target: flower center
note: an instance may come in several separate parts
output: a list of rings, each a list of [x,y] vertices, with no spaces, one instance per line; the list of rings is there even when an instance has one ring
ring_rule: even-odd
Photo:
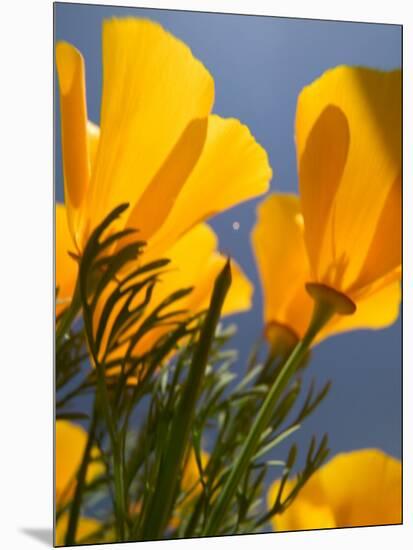
[[[305,285],[308,293],[316,302],[329,304],[338,315],[352,315],[356,310],[356,304],[347,296],[343,293],[331,287],[321,283],[310,282]]]

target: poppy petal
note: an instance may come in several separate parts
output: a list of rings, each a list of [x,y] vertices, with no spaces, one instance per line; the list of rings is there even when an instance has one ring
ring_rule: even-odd
[[[79,517],[76,535],[76,543],[79,544],[86,538],[88,543],[94,542],[93,538],[89,539],[102,528],[102,523],[95,519],[84,517]],[[69,521],[69,513],[66,512],[60,516],[56,524],[55,539],[55,543],[57,546],[61,546],[65,545],[65,538]],[[97,540],[96,540],[96,542],[102,542]]]
[[[207,119],[195,119],[189,124],[153,179],[147,187],[131,212],[127,226],[139,229],[139,239],[148,240],[164,221],[172,208],[181,189],[197,161],[200,155],[206,139]]]
[[[228,209],[242,202],[264,193],[268,188],[272,173],[265,150],[255,140],[248,128],[235,119],[224,119],[212,114],[208,120],[208,127],[206,141],[201,156],[182,189],[166,221],[155,235],[150,246],[151,254],[159,254],[159,250],[166,249],[178,238],[195,225],[218,213]]]
[[[310,260],[318,280],[345,292],[354,285],[363,272],[368,272],[369,279],[381,277],[398,260],[392,247],[392,238],[385,239],[380,245],[381,260],[375,263],[375,254],[368,255],[382,219],[393,220],[394,228],[389,233],[400,232],[400,206],[394,186],[397,181],[400,186],[401,158],[401,70],[385,72],[366,68],[341,66],[328,71],[313,83],[303,89],[297,104],[296,127],[297,156],[300,175],[300,187],[307,242],[312,243],[309,247]],[[323,165],[323,174],[333,173],[327,194],[324,187],[320,188],[315,176],[319,173],[315,169],[312,176],[307,167]],[[344,137],[348,125],[348,140]],[[382,213],[390,207],[390,213]],[[313,231],[313,224],[319,229]],[[307,175],[302,178],[303,170]],[[344,156],[346,146],[348,150]]]
[[[335,512],[338,527],[370,525],[390,524],[401,523],[401,465],[399,461],[377,449],[364,449],[337,455],[320,470],[320,478],[329,504]]]
[[[218,242],[217,238],[213,230],[206,224],[198,224],[174,244],[166,254],[171,260],[171,271],[165,276],[163,284],[159,286],[159,294],[158,299],[163,298],[176,289],[194,286],[193,290],[185,299],[186,305],[191,311],[196,312],[208,307],[214,283],[216,278],[226,262],[226,258],[216,251]],[[250,282],[236,263],[231,259],[231,266],[232,282],[223,307],[223,313],[228,314],[240,312],[250,307],[253,289]]]
[[[69,231],[67,216],[67,210],[65,206],[57,203],[56,208],[56,288],[58,288],[58,293],[56,303],[56,313],[58,314],[66,308],[70,303],[75,288],[78,268],[76,262],[69,254],[69,252],[75,252],[72,236]]]
[[[354,289],[361,288],[374,282],[379,276],[383,277],[395,270],[401,265],[402,247],[402,212],[401,181],[399,176],[394,182],[389,191],[381,214],[377,223],[373,237],[358,278],[353,285]],[[350,294],[353,289],[349,289]]]
[[[334,247],[334,236],[327,226],[327,222],[334,204],[334,200],[341,181],[347,158],[350,138],[347,120],[343,112],[333,105],[329,105],[321,114],[312,128],[306,142],[306,146],[301,156],[299,166],[299,176],[302,210],[305,221],[305,236],[307,248],[312,270],[312,277],[316,280],[322,279],[328,262],[332,263],[331,251]]]
[[[89,120],[87,124],[88,151],[89,156],[89,160],[92,171],[95,160],[99,143],[100,133],[100,128],[95,124]]]
[[[143,19],[126,18],[108,20],[103,23],[103,84],[99,146],[88,198],[92,227],[117,205],[127,202],[133,206],[149,184],[191,120],[207,116],[211,110],[214,94],[214,87],[212,78],[202,63],[195,59],[188,47],[156,23]]]
[[[84,61],[80,52],[74,47],[66,42],[59,42],[56,47],[56,63],[59,80],[62,143],[62,155],[64,179],[65,201],[68,211],[69,227],[74,239],[78,242],[81,223],[82,205],[89,183],[91,170],[88,149],[88,125],[86,99],[85,74]]]
[[[316,339],[317,342],[331,335],[352,330],[369,329],[380,329],[385,328],[391,325],[398,319],[401,299],[401,292],[399,280],[386,285],[369,295],[363,296],[357,301],[357,309],[353,315],[345,316],[335,316],[325,328],[319,334]]]
[[[300,208],[300,202],[298,196],[286,194],[273,194],[266,198],[257,208],[257,221],[251,236],[254,253],[256,258],[263,295],[264,311],[264,320],[266,324],[273,322],[286,325],[300,336],[304,334],[311,316],[312,306],[312,300],[305,291],[305,282],[309,280],[309,268],[303,235],[303,223]]]
[[[82,460],[83,455],[87,440],[87,433],[81,426],[65,420],[58,420],[56,423],[56,441],[55,445],[56,463],[56,507],[58,508],[68,502],[72,496],[75,484],[75,477]],[[91,453],[91,460],[89,464],[85,481],[90,482],[104,472],[104,467],[99,461],[95,460],[99,455],[98,447],[93,447]]]
[[[56,496],[57,506],[62,504],[68,490],[75,477],[78,468],[81,462],[84,448],[86,444],[87,435],[84,429],[70,422],[59,419],[56,423]]]
[[[354,451],[338,454],[314,473],[301,490],[293,501],[280,515],[276,515],[272,520],[274,527],[280,531],[338,527],[345,527],[369,525],[396,524],[401,522],[401,465],[399,461],[377,449],[363,449]],[[268,496],[268,506],[271,507],[278,492],[280,481],[278,480],[271,486]],[[290,479],[283,489],[282,502],[296,483]]]

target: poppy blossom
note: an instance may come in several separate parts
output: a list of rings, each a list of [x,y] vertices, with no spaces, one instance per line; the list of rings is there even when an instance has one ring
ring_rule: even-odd
[[[87,440],[87,434],[82,427],[65,420],[58,420],[56,423],[56,475],[55,479],[56,495],[56,510],[58,514],[55,536],[57,545],[63,545],[66,531],[68,526],[69,518],[69,512],[62,509],[70,502],[73,497],[76,485],[76,475],[81,463]],[[82,516],[78,519],[77,541],[94,534],[102,525],[95,519]],[[95,446],[92,450],[92,460],[89,464],[85,481],[90,482],[105,472],[101,462],[97,461],[98,450]]]
[[[265,192],[272,174],[265,151],[254,139],[248,128],[235,119],[224,119],[211,113],[214,97],[214,81],[205,66],[194,57],[186,45],[156,23],[146,20],[127,18],[107,20],[103,24],[103,80],[100,128],[88,120],[86,100],[85,68],[83,57],[76,48],[65,42],[57,43],[56,56],[60,98],[65,205],[58,205],[56,217],[56,283],[59,289],[57,308],[59,313],[70,301],[76,284],[77,264],[68,251],[80,255],[92,230],[120,203],[129,203],[128,218],[116,221],[120,226],[137,229],[139,239],[146,240],[147,246],[139,261],[144,262],[163,257],[171,258],[171,272],[185,274],[186,267],[174,262],[173,254],[187,235],[193,250],[204,247],[206,234],[216,243],[211,230],[200,224],[206,219],[235,205]],[[232,261],[233,286],[228,296],[227,313],[248,309],[251,303],[252,285],[237,265]],[[211,290],[218,266],[224,267],[225,258],[209,246],[210,257],[205,260],[208,268],[200,274],[201,279],[190,281],[194,287]],[[176,278],[176,290],[183,286]]]
[[[276,531],[284,531],[373,525],[396,524],[401,523],[401,462],[377,449],[362,449],[337,455],[313,474],[292,502],[281,513],[274,516],[272,522]],[[276,481],[271,487],[268,494],[268,506],[272,506],[278,494],[280,482]],[[295,480],[288,480],[283,489],[281,503],[285,500],[295,484]]]
[[[257,223],[251,235],[264,294],[264,316],[269,338],[289,338],[293,343],[302,337],[310,322],[313,303],[312,298],[338,298],[351,315],[334,316],[317,336],[317,340],[341,331],[362,328],[380,328],[390,325],[397,319],[400,300],[401,254],[401,74],[399,70],[389,72],[341,66],[330,70],[301,91],[298,99],[296,117],[296,144],[300,197],[278,194],[266,198],[258,208]]]
[[[400,278],[401,268],[401,70],[383,71],[359,67],[340,66],[326,72],[317,80],[303,89],[298,98],[296,116],[296,141],[301,210],[304,222],[304,235],[311,273],[311,282],[328,287],[342,294],[355,304],[359,299],[369,296]]]

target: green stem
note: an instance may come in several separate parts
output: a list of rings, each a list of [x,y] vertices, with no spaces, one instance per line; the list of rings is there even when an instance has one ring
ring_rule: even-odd
[[[93,408],[92,418],[90,423],[87,442],[84,451],[81,464],[78,471],[76,488],[70,509],[68,526],[65,538],[65,546],[73,546],[76,542],[76,534],[85,483],[88,465],[90,460],[90,454],[94,442],[97,420],[97,416],[96,403]]]
[[[319,300],[315,302],[312,319],[306,333],[303,338],[295,347],[277,376],[265,400],[260,409],[231,472],[226,481],[205,528],[203,535],[215,536],[219,534],[219,526],[226,514],[238,486],[248,468],[250,462],[256,451],[261,435],[268,425],[279,398],[286,385],[296,370],[318,332],[330,319],[335,312],[334,305],[328,301]]]
[[[182,463],[188,445],[197,398],[200,390],[216,328],[224,301],[231,283],[230,263],[228,261],[216,280],[210,304],[197,347],[193,356],[189,372],[167,442],[166,449],[161,461],[157,482],[149,504],[144,522],[142,536],[144,540],[161,538],[166,527],[173,506]]]
[[[111,410],[109,394],[106,383],[105,371],[101,362],[98,357],[98,353],[94,346],[92,330],[92,322],[90,312],[87,306],[86,296],[81,288],[81,296],[84,307],[85,328],[90,350],[97,374],[97,390],[98,404],[101,408],[108,431],[113,453],[113,469],[115,488],[115,510],[117,529],[119,541],[125,541],[127,534],[125,528],[127,515],[126,500],[126,494],[124,482],[124,463],[121,442],[117,435],[116,425],[113,419]]]
[[[113,462],[114,470],[115,492],[115,496],[117,511],[118,536],[120,541],[126,541],[128,536],[127,531],[127,523],[126,521],[127,517],[126,494],[124,480],[125,480],[124,471],[124,462],[122,449],[120,444],[117,443],[114,448]]]
[[[115,489],[115,511],[117,523],[117,529],[119,542],[126,540],[126,534],[125,527],[127,515],[126,502],[126,494],[124,482],[124,463],[122,449],[122,444],[117,435],[116,426],[113,420],[111,411],[109,394],[107,389],[104,370],[101,364],[97,359],[96,354],[92,354],[96,366],[97,374],[97,386],[99,401],[108,431],[113,453],[113,469]]]
[[[104,368],[98,359],[96,351],[93,347],[93,340],[90,333],[90,323],[86,323],[86,332],[88,339],[90,351],[96,368],[97,376],[97,391],[98,403],[102,411],[108,431],[113,453],[113,468],[115,488],[115,510],[117,529],[119,541],[124,541],[126,536],[125,527],[127,515],[126,500],[126,495],[124,483],[124,466],[123,455],[120,442],[117,436],[115,422],[113,421],[108,390],[106,384]],[[84,310],[84,316],[87,317],[87,310]]]

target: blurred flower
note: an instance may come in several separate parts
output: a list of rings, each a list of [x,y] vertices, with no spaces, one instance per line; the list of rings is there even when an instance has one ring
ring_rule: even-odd
[[[401,462],[376,449],[363,449],[337,455],[313,474],[289,506],[280,515],[276,515],[272,520],[275,530],[282,531],[373,525],[394,524],[401,523],[402,484],[401,479]],[[272,506],[277,496],[280,482],[276,481],[271,487],[268,494],[268,507]],[[295,484],[295,481],[289,480],[284,487],[281,502],[283,502]]]
[[[65,205],[58,205],[56,219],[56,279],[59,290],[58,313],[73,295],[78,267],[67,251],[80,254],[92,230],[115,207],[124,202],[130,203],[129,218],[122,224],[139,230],[139,238],[148,241],[142,261],[172,256],[181,239],[187,236],[192,246],[191,253],[204,245],[203,238],[208,231],[212,242],[212,230],[197,225],[207,218],[266,191],[271,175],[266,153],[255,141],[248,128],[235,119],[225,119],[210,114],[214,97],[214,85],[212,77],[184,43],[167,32],[159,24],[144,20],[128,18],[105,21],[103,25],[103,82],[100,129],[88,121],[86,102],[84,61],[80,53],[68,43],[61,42],[57,44],[56,56],[60,93]],[[226,308],[229,313],[250,308],[252,286],[238,267],[233,263],[233,279],[241,281],[228,299],[234,306]],[[202,272],[202,281],[192,280],[192,284],[211,290],[214,275],[226,260],[210,247],[210,257],[204,259],[208,268]],[[177,263],[174,267],[184,276],[184,268]],[[179,276],[175,276],[178,289],[182,287]]]
[[[99,530],[101,526],[100,522],[92,518],[84,517],[80,517],[78,521],[76,541],[80,543],[84,540],[89,543],[95,543],[94,536]],[[68,526],[69,518],[68,513],[63,513],[59,518],[56,524],[55,539],[55,544],[58,546],[65,546],[65,537]],[[103,541],[97,538],[96,542],[103,542]]]
[[[64,420],[58,420],[56,423],[56,501],[58,509],[69,501],[73,495],[76,483],[76,475],[82,459],[87,440],[87,434],[81,426]],[[92,460],[89,465],[87,476],[87,481],[91,481],[104,472],[103,465],[99,462]],[[92,458],[96,459],[98,455],[98,450],[95,446],[92,451]]]
[[[191,448],[186,460],[181,484],[184,492],[199,494],[201,490],[200,475],[199,469],[196,457],[195,451]],[[209,454],[201,449],[200,454],[200,460],[202,468],[205,469],[207,465],[209,458]]]
[[[76,475],[82,459],[87,440],[87,435],[83,428],[68,421],[58,420],[56,423],[56,475],[55,479],[56,495],[56,510],[59,515],[56,525],[56,544],[60,545],[64,544],[64,539],[68,524],[69,518],[69,512],[66,510],[59,514],[67,504],[69,504],[74,494],[76,483]],[[84,517],[80,517],[78,522],[77,535],[77,541],[92,534],[100,528],[100,523],[95,519]],[[90,482],[104,472],[104,466],[95,460],[98,455],[98,450],[95,446],[92,450],[92,460],[89,465],[86,478],[87,482]]]
[[[263,312],[267,338],[277,346],[282,341],[291,347],[303,336],[310,321],[313,305],[313,301],[305,289],[305,284],[312,279],[304,238],[304,222],[300,207],[300,201],[297,196],[288,194],[271,194],[259,205],[257,211],[257,221],[253,229],[251,236],[263,293]],[[334,316],[315,339],[319,341],[333,334],[349,330],[368,328],[382,328],[391,324],[397,319],[400,300],[400,286],[398,281],[393,281],[371,293],[362,294],[356,300],[357,309],[353,315],[343,316]]]
[[[355,303],[400,280],[401,270],[401,70],[387,72],[358,67],[341,66],[327,71],[317,80],[302,90],[298,99],[296,117],[296,141],[301,207],[304,223],[304,237],[310,265],[311,281],[334,289]]]

